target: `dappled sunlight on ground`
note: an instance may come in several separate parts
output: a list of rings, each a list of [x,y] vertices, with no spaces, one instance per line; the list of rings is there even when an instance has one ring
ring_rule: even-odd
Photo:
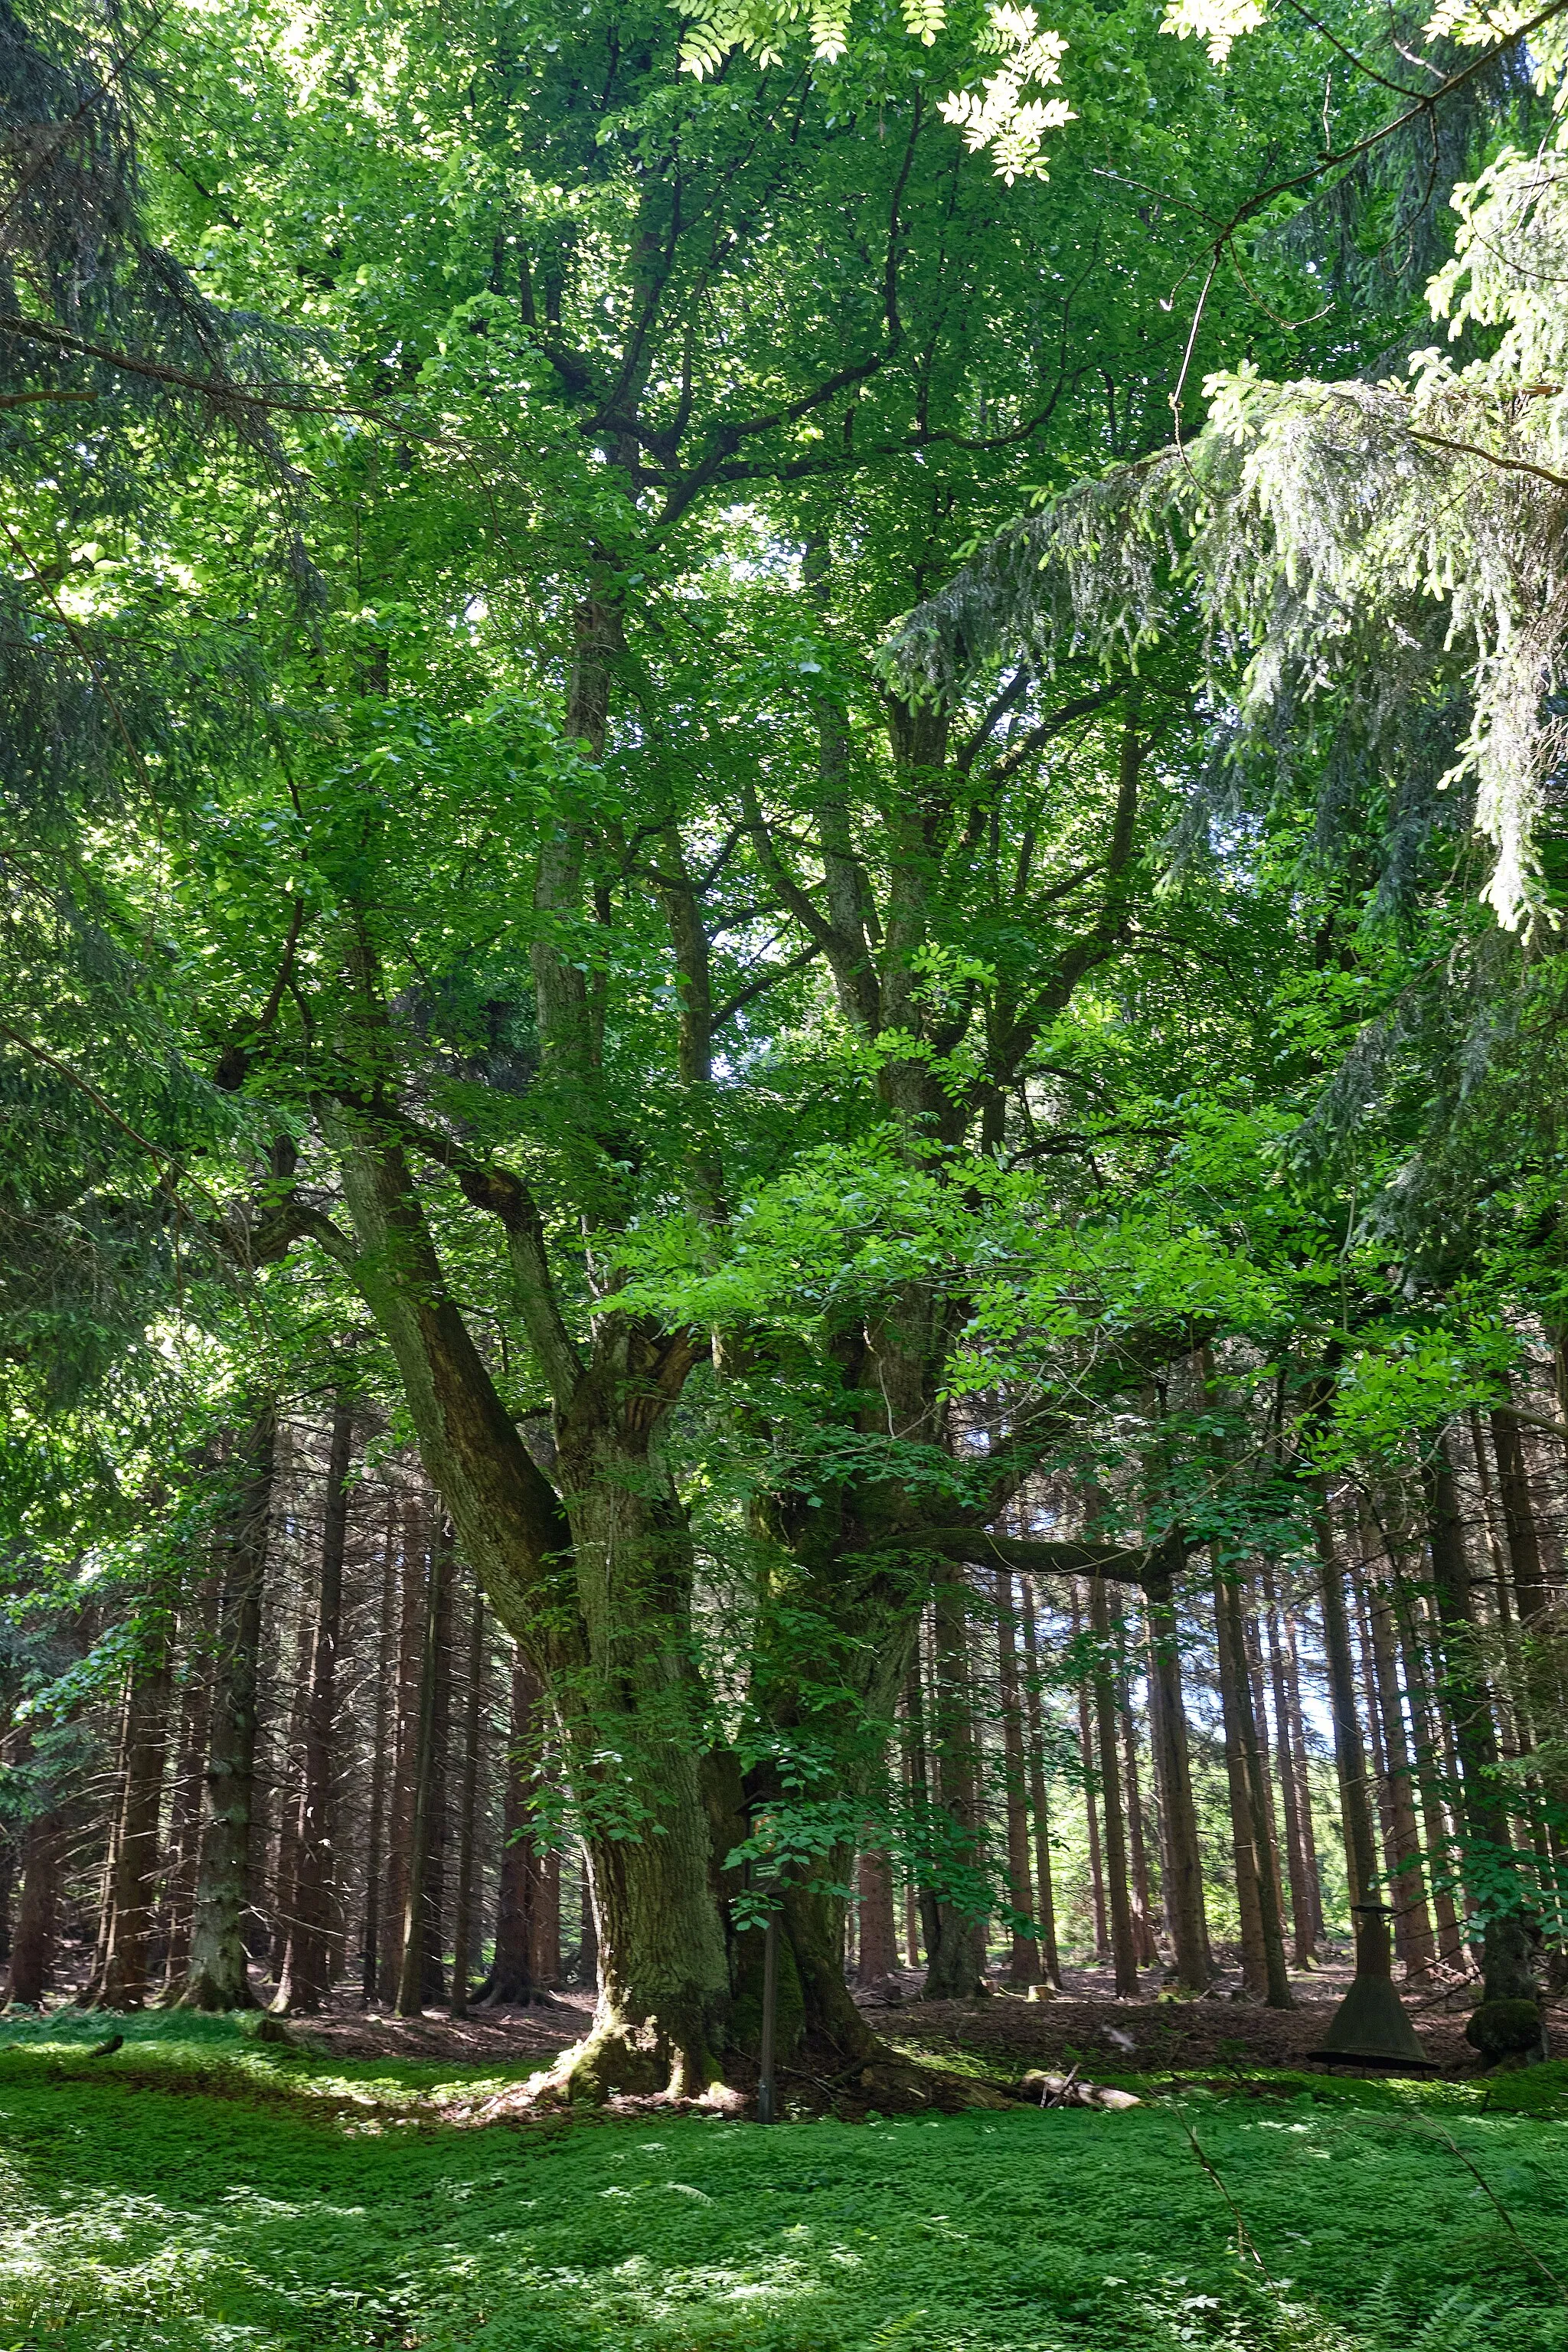
[[[1568,2307],[1545,2273],[1568,2274],[1567,2067],[1538,2077],[1539,2116],[1483,2112],[1484,2087],[1265,2084],[1227,2099],[1197,2090],[1119,2116],[1038,2112],[777,2127],[692,2116],[447,2131],[432,2094],[475,2087],[473,2069],[262,2054],[218,2023],[184,2046],[163,2029],[98,2062],[37,2027],[0,2052],[0,2342],[79,2352],[395,2346],[509,2352],[1106,2352],[1188,2345],[1239,2352],[1466,2352],[1482,2333],[1490,2352],[1568,2352]]]

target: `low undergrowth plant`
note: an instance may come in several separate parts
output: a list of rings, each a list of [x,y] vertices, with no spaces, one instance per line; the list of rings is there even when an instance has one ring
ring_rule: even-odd
[[[698,2117],[457,2131],[440,2124],[442,2094],[471,2090],[479,2069],[272,2053],[231,2021],[146,2020],[117,2052],[92,2058],[100,2019],[7,2034],[0,2056],[0,2352],[321,2352],[395,2346],[425,2352],[1568,2352],[1568,2144],[1551,2106],[1489,2112],[1473,2086],[1302,2084],[1172,2090],[1123,2115],[1036,2111],[776,2127]]]

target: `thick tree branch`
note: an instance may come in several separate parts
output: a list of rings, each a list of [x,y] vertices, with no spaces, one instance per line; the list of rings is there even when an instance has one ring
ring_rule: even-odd
[[[550,1270],[541,1213],[524,1182],[510,1171],[469,1163],[458,1168],[458,1181],[468,1202],[497,1215],[505,1229],[524,1324],[559,1411],[568,1410],[585,1375],[586,1367],[561,1314]]]
[[[900,1549],[923,1551],[978,1567],[1004,1566],[1016,1571],[1052,1575],[1094,1575],[1141,1585],[1154,1562],[1163,1557],[1164,1546],[1131,1547],[1096,1544],[1083,1541],[1018,1538],[994,1535],[984,1528],[920,1528],[886,1539],[878,1549]]]

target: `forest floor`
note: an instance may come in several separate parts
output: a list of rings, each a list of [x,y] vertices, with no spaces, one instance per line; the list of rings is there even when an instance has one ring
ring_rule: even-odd
[[[902,1996],[890,2004],[875,1996],[860,1996],[860,2005],[879,2033],[901,2046],[939,2059],[947,2050],[970,2052],[1003,2072],[1083,2063],[1087,2071],[1156,2073],[1301,2067],[1320,2044],[1354,1972],[1347,1954],[1292,1976],[1293,2010],[1278,2011],[1240,1995],[1239,1978],[1222,1977],[1215,1993],[1202,2000],[1172,2000],[1158,1971],[1146,1971],[1139,2000],[1114,1998],[1110,1970],[1065,1969],[1063,1992],[1051,2000],[1031,2000],[1000,1984],[989,1997],[961,2002],[923,2002],[913,1971],[897,1980]],[[1473,2076],[1480,2063],[1463,2037],[1464,2023],[1477,1996],[1470,1981],[1404,1993],[1404,2004],[1426,2052],[1447,2076]],[[1558,2020],[1557,2044],[1568,2051],[1568,2014]]]
[[[900,1971],[891,2000],[879,1991],[856,1996],[876,2031],[896,2045],[941,2062],[963,2052],[1001,2074],[1083,2063],[1100,2071],[1222,2071],[1231,2065],[1299,2068],[1321,2042],[1352,1973],[1346,1955],[1291,1979],[1297,2008],[1280,2012],[1239,1997],[1239,1977],[1223,1974],[1214,1995],[1202,2000],[1171,2000],[1159,1970],[1146,1970],[1140,2000],[1116,2000],[1108,1969],[1068,1969],[1062,1994],[1052,2000],[1029,2000],[998,1980],[991,1995],[963,2002],[921,2002],[918,1971]],[[434,2009],[410,2020],[348,2005],[300,2023],[311,2041],[345,2057],[405,2056],[512,2065],[530,2058],[542,2066],[584,2031],[593,2005],[587,1991],[569,1988],[528,2009],[478,2010],[458,2021]],[[1468,1981],[1443,1988],[1411,1991],[1405,2002],[1419,2037],[1446,2075],[1473,2075],[1479,2063],[1463,2039],[1464,2021],[1476,1995]],[[1555,2040],[1568,2052],[1568,2012],[1563,2011]]]
[[[6,2352],[1568,2352],[1568,2063],[1483,2083],[1339,2083],[1264,2071],[1208,2088],[1143,2081],[1144,2105],[1118,2114],[1028,2108],[914,2118],[803,2121],[773,2130],[719,2116],[554,2116],[469,2129],[479,2095],[527,2067],[306,2051],[255,2042],[241,2021],[163,2014],[125,2021],[121,2045],[95,2053],[106,2020],[63,2011],[0,2021],[0,2346]]]

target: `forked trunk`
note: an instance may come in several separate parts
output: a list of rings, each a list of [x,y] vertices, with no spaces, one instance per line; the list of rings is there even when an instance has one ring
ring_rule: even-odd
[[[451,1297],[402,1150],[385,1133],[343,1117],[332,1119],[360,1248],[348,1260],[395,1354],[425,1463],[498,1617],[540,1671],[560,1728],[563,1761],[584,1823],[599,1948],[600,1999],[589,2036],[563,2057],[542,2090],[594,2095],[616,2084],[699,2090],[716,2076],[730,1999],[729,1967],[700,1766],[709,1739],[707,1702],[696,1672],[690,1617],[691,1545],[683,1510],[651,1446],[690,1360],[684,1342],[647,1336],[627,1318],[606,1318],[585,1358],[564,1331],[545,1292],[532,1293],[533,1328],[557,1390],[555,1486],[532,1459]],[[536,1231],[530,1204],[502,1183],[479,1194],[507,1223],[528,1281]]]

